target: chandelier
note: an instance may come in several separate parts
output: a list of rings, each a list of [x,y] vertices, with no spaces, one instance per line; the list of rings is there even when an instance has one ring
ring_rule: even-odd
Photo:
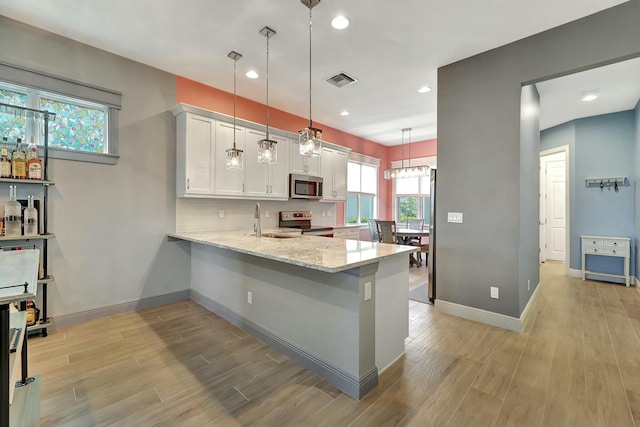
[[[384,179],[404,178],[423,177],[428,175],[428,166],[411,166],[410,143],[411,145],[411,128],[402,128],[402,156],[401,167],[388,169],[384,171]],[[407,131],[409,135],[409,153],[408,166],[405,167],[404,162],[404,138]]]

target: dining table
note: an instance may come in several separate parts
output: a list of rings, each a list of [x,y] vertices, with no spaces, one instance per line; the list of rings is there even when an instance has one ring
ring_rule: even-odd
[[[396,237],[399,244],[410,245],[412,244],[412,240],[417,239],[421,239],[422,237],[429,236],[429,231],[428,227],[420,229],[402,228],[396,228]],[[413,252],[410,255],[410,265],[415,265],[419,268],[422,264],[421,260],[415,258]]]

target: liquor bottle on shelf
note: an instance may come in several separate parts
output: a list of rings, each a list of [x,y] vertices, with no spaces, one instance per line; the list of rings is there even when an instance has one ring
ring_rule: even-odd
[[[0,178],[11,178],[12,174],[12,170],[11,157],[7,144],[7,138],[6,135],[3,139],[2,147],[0,153]]]
[[[22,205],[17,201],[16,192],[16,185],[9,185],[10,197],[9,201],[5,204],[4,211],[5,236],[12,237],[20,236],[22,232]]]
[[[38,235],[38,211],[34,208],[33,195],[28,195],[28,207],[24,211],[24,236],[30,235],[31,236]]]
[[[38,152],[37,147],[34,142],[34,137],[32,136],[29,144],[27,148],[26,159],[26,171],[28,179],[38,180],[42,180],[42,163],[38,156]]]
[[[26,162],[25,153],[22,149],[21,139],[18,137],[16,149],[13,151],[12,158],[12,177],[16,179],[26,179]]]

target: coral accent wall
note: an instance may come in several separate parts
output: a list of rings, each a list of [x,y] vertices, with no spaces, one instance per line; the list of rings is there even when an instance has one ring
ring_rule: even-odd
[[[379,213],[380,219],[390,219],[392,215],[392,205],[391,201],[392,189],[391,182],[383,179],[383,171],[389,167],[391,161],[402,159],[401,151],[399,146],[389,147],[364,139],[318,123],[313,124],[323,130],[323,139],[329,142],[349,148],[354,152],[380,159],[379,192]],[[233,94],[178,76],[176,80],[176,102],[188,104],[225,114],[233,115]],[[296,132],[307,125],[309,119],[298,116],[270,107],[269,113],[270,125],[275,128],[292,132]],[[265,118],[265,105],[242,97],[237,97],[236,112],[237,117],[257,123],[264,124]],[[436,140],[411,143],[411,157],[421,157],[436,155]],[[336,225],[344,225],[344,203],[336,203]],[[405,154],[408,149],[405,144]]]

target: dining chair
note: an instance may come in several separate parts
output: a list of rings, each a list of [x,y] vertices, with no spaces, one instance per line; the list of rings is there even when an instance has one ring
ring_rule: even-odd
[[[368,222],[371,239],[371,241],[379,241],[379,238],[377,228],[377,219],[369,219]]]
[[[381,220],[376,221],[378,236],[378,241],[382,243],[388,243],[395,244],[397,243],[396,230],[396,225],[394,220],[389,221]]]
[[[411,244],[420,248],[420,252],[417,253],[417,256],[421,264],[422,262],[422,253],[426,254],[425,255],[425,266],[428,257],[429,247],[429,238],[427,237],[418,236],[414,239],[412,239]],[[407,225],[409,229],[422,230],[424,227],[424,219],[407,219]]]

